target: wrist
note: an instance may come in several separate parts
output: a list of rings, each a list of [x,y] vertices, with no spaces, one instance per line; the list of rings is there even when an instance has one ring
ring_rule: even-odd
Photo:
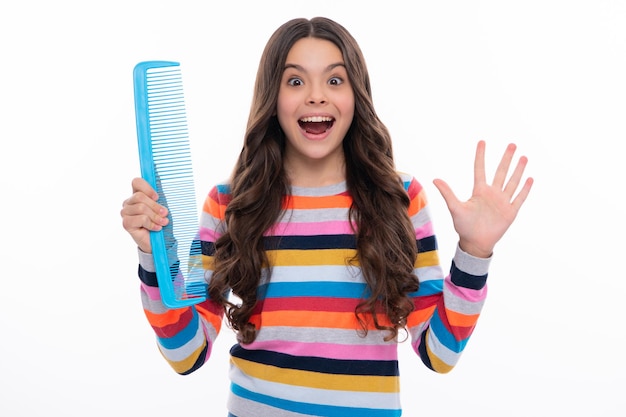
[[[474,257],[479,258],[490,258],[493,253],[493,248],[482,248],[467,242],[461,239],[459,242],[459,246],[462,251]]]

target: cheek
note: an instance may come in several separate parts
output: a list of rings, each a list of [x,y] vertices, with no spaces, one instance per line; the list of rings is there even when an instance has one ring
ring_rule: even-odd
[[[344,117],[344,118],[349,119],[351,124],[354,117],[355,111],[355,105],[354,100],[348,100],[343,105],[341,110]]]
[[[280,124],[284,129],[286,123],[293,123],[295,116],[298,106],[296,100],[291,99],[288,97],[284,97],[279,96],[276,107],[276,114]]]
[[[287,120],[287,115],[285,110],[283,106],[281,106],[279,101],[277,105],[276,111],[276,115],[279,123],[282,129],[285,130],[285,124]]]
[[[346,95],[343,95],[337,99],[335,103],[345,117],[353,116],[355,111],[355,102],[354,97],[351,93]]]

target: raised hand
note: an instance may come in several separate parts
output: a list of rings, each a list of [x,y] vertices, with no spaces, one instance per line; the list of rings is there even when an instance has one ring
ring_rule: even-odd
[[[157,203],[158,195],[156,191],[144,180],[140,178],[135,178],[132,182],[132,188],[133,192],[132,196],[125,200],[120,213],[124,229],[128,232],[141,250],[147,253],[152,253],[149,231],[159,231],[170,222],[167,217],[168,211],[165,207]]]
[[[528,160],[525,156],[520,157],[513,172],[507,182],[508,171],[516,149],[515,143],[508,145],[498,166],[492,183],[488,184],[486,180],[485,165],[485,151],[486,145],[484,141],[479,141],[477,145],[474,166],[474,185],[472,195],[468,201],[462,202],[457,198],[447,183],[440,179],[436,179],[432,182],[437,187],[445,201],[452,217],[454,227],[459,236],[459,244],[462,250],[474,256],[483,258],[491,256],[493,249],[513,222],[530,191],[533,181],[532,177],[527,178],[519,192],[515,196]]]

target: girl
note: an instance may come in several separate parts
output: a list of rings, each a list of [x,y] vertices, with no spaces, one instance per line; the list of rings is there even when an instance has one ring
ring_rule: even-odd
[[[488,267],[493,248],[511,224],[531,189],[532,179],[528,178],[515,197],[528,159],[521,157],[507,183],[506,179],[515,149],[513,143],[507,147],[491,185],[486,183],[484,168],[485,142],[479,142],[476,150],[473,195],[467,202],[460,202],[445,182],[434,180],[450,211],[460,240],[448,276],[444,276],[437,254],[437,245],[423,188],[414,177],[395,171],[390,135],[375,113],[365,61],[355,40],[342,26],[326,18],[294,19],[279,27],[269,40],[261,58],[243,147],[230,180],[211,189],[203,206],[199,232],[209,288],[208,301],[191,307],[168,309],[161,303],[152,261],[149,232],[167,225],[167,208],[158,205],[156,192],[142,179],[132,180],[133,195],[123,203],[123,225],[138,245],[143,306],[165,360],[180,374],[192,373],[207,361],[224,317],[237,334],[238,343],[231,349],[231,390],[228,407],[230,417],[361,416],[400,416],[397,343],[408,338],[420,360],[433,371],[447,373],[457,362],[473,330],[485,298]]]

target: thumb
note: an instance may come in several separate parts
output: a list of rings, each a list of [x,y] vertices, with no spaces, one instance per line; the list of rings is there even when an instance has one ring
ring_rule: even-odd
[[[433,179],[433,183],[439,191],[443,198],[449,210],[452,210],[453,206],[457,204],[458,200],[456,196],[452,190],[446,182],[440,179]]]

